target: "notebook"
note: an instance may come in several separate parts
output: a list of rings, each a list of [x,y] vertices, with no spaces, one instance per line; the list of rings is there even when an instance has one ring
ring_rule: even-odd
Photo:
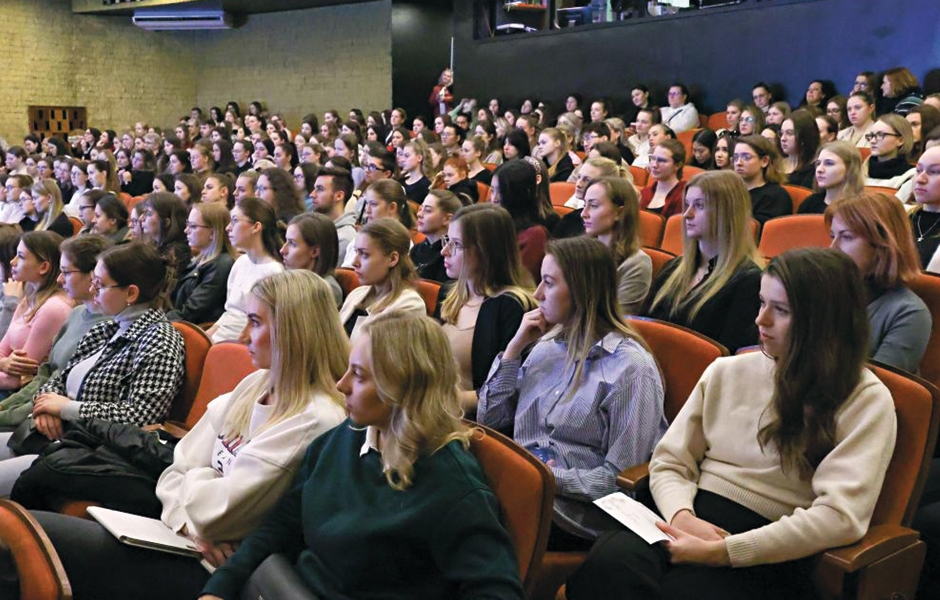
[[[100,507],[89,507],[86,511],[110,533],[121,542],[128,545],[156,550],[189,557],[200,558],[201,554],[193,541],[188,538],[174,532],[159,520]]]

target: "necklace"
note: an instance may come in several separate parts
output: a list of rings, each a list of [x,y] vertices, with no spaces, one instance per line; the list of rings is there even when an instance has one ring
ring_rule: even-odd
[[[918,217],[916,221],[916,225],[918,234],[917,242],[922,242],[927,235],[940,223],[940,219],[936,220],[933,225],[928,228],[926,232],[922,232],[921,225],[922,211],[918,213]]]

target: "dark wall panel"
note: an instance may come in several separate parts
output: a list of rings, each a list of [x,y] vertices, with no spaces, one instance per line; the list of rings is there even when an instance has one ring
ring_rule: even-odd
[[[392,7],[393,103],[406,109],[410,117],[416,114],[431,114],[427,100],[441,72],[449,62],[451,38],[453,34],[454,12],[453,0],[393,0]]]
[[[456,81],[461,96],[500,97],[505,105],[517,106],[527,96],[560,101],[570,92],[579,91],[587,97],[608,95],[623,104],[629,97],[630,85],[644,81],[658,94],[654,101],[665,104],[665,90],[673,79],[685,82],[693,91],[696,103],[707,112],[723,110],[726,101],[735,97],[749,98],[752,83],[763,79],[784,89],[790,103],[798,102],[811,78],[833,79],[841,93],[848,90],[856,73],[864,69],[877,71],[900,65],[908,66],[921,80],[928,71],[940,66],[940,4],[935,0],[823,0],[795,3],[765,1],[745,8],[716,8],[669,17],[649,18],[607,25],[484,40],[473,40],[473,2],[458,2],[455,24],[457,38]]]

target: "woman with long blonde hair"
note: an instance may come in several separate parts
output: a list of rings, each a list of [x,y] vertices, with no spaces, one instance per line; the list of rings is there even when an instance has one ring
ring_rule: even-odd
[[[458,362],[460,377],[460,400],[465,413],[476,414],[477,390],[483,385],[493,360],[509,343],[522,320],[524,314],[535,307],[531,277],[522,265],[512,219],[506,210],[490,204],[478,204],[459,209],[450,220],[442,251],[447,276],[457,282],[448,289],[442,288],[443,299],[440,305],[439,316]]]
[[[740,347],[757,344],[757,331],[753,321],[759,307],[760,261],[754,242],[749,194],[740,177],[729,171],[715,171],[697,174],[687,183],[683,216],[683,255],[672,260],[664,266],[652,286],[645,315],[688,327],[723,344],[733,353]]]
[[[35,210],[39,219],[35,226],[35,231],[42,231],[46,230],[53,231],[65,238],[71,237],[75,233],[72,225],[64,211],[62,196],[59,187],[53,179],[37,180],[30,190]]]
[[[803,200],[798,209],[798,214],[823,214],[827,207],[841,197],[858,194],[864,190],[863,164],[857,148],[849,142],[836,140],[821,147],[815,160],[814,193]]]
[[[316,597],[337,597],[440,600],[463,597],[521,600],[523,596],[513,549],[499,519],[497,502],[468,446],[472,433],[460,421],[456,390],[457,376],[454,358],[441,328],[428,317],[394,311],[383,314],[368,323],[353,344],[348,370],[337,385],[346,397],[349,420],[313,442],[293,487],[261,525],[204,587],[202,600],[236,597],[254,569],[273,553],[300,553],[295,568]]]
[[[396,309],[423,315],[426,311],[425,303],[415,288],[417,274],[409,255],[410,241],[409,231],[399,222],[393,218],[385,217],[369,221],[358,234],[354,244],[353,268],[361,285],[348,294],[340,311],[340,318],[350,338],[354,340],[362,326],[381,312]]]
[[[231,214],[223,203],[194,203],[189,213],[185,231],[189,245],[193,253],[193,258],[178,279],[172,298],[175,308],[166,315],[171,320],[183,320],[198,324],[215,321],[224,313],[227,294],[228,279],[236,258],[226,229],[230,222]]]
[[[172,464],[162,473],[155,490],[162,507],[161,521],[169,528],[194,540],[204,559],[217,568],[233,554],[240,540],[253,531],[287,490],[311,442],[343,421],[342,397],[335,383],[346,369],[348,345],[328,286],[315,274],[301,270],[264,277],[253,286],[247,301],[249,324],[242,337],[257,371],[247,376],[232,390],[209,403],[205,414],[174,448]],[[140,599],[195,598],[209,576],[197,560],[185,560],[160,552],[143,551],[121,544],[96,522],[52,513],[36,513],[59,552],[77,598],[113,598],[132,586]]]
[[[549,242],[535,296],[540,307],[525,314],[515,336],[494,362],[488,379],[479,392],[478,422],[502,430],[511,430],[516,441],[551,467],[556,483],[555,517],[548,548],[559,550],[586,550],[597,536],[616,525],[591,502],[616,490],[616,477],[623,468],[646,460],[667,426],[663,411],[663,386],[657,364],[640,336],[622,316],[617,300],[615,263],[608,248],[600,241],[583,236]],[[521,356],[531,346],[527,359]]]

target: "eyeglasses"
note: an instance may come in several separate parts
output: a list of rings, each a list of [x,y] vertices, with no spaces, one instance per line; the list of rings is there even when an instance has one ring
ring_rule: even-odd
[[[741,161],[748,162],[754,159],[756,157],[749,153],[736,153],[732,155],[732,161],[734,162]]]
[[[260,185],[255,185],[255,190],[257,194],[263,194],[270,189],[268,186]]]
[[[746,116],[741,119],[741,121],[745,123],[752,124],[756,122],[755,118],[751,116]]]
[[[663,157],[654,156],[650,156],[649,159],[650,162],[654,162],[660,165],[667,164],[672,161],[672,159]]]
[[[186,221],[186,227],[190,229],[201,228],[212,229],[212,227],[210,226],[200,225],[193,222]]]
[[[96,277],[92,277],[91,284],[91,288],[97,292],[104,289],[117,288],[123,288],[128,286],[118,285],[119,284],[111,285],[103,285],[100,279]]]
[[[236,216],[232,216],[231,219],[231,224],[234,228],[238,223],[239,222],[252,223],[252,224],[256,222],[256,221],[250,219],[240,218]]]
[[[899,134],[886,132],[869,132],[864,135],[865,139],[870,142],[876,140],[883,141],[885,137],[889,136],[896,137],[901,137]]]
[[[449,236],[445,234],[441,237],[443,245],[442,248],[451,248],[454,252],[462,251],[463,247],[462,242],[453,239]]]
[[[374,164],[370,163],[364,166],[365,170],[370,172],[383,171],[387,170],[382,166],[378,166]]]

